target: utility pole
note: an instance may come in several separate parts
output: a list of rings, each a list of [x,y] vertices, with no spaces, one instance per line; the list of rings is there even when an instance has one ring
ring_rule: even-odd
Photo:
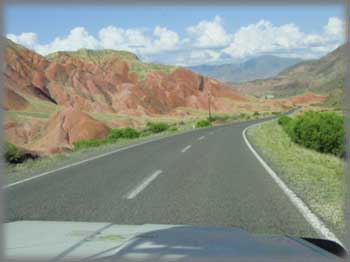
[[[208,115],[210,121],[211,119],[211,94],[209,86],[207,90],[208,104]],[[205,86],[205,80],[203,76],[202,75],[200,79],[199,90],[202,91],[203,91]]]
[[[208,101],[208,108],[209,122],[212,118],[211,113],[211,95],[210,88],[207,89]]]

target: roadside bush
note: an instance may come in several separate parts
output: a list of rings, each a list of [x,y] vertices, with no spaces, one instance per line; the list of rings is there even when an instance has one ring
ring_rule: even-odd
[[[133,128],[128,127],[123,129],[122,130],[122,138],[128,139],[132,139],[137,138],[141,135],[140,134],[137,130]]]
[[[285,132],[292,138],[293,138],[294,126],[295,123],[291,117],[285,116],[281,116],[278,120],[278,124],[282,126]]]
[[[209,122],[220,121],[224,122],[228,120],[229,120],[230,117],[228,115],[224,115],[218,116],[220,115],[215,115],[213,116],[207,118],[207,119]]]
[[[79,150],[87,148],[96,147],[106,144],[107,144],[108,141],[104,139],[105,140],[80,140],[73,143],[73,145],[75,150]]]
[[[344,118],[334,112],[315,112],[311,111],[295,118],[283,117],[279,118],[278,122],[295,143],[302,145],[306,147],[323,153],[327,153],[342,157],[345,155],[345,141]]]
[[[272,112],[273,115],[278,116],[282,116],[282,113],[281,112],[277,112],[276,111]]]
[[[152,123],[154,122],[148,122],[147,125],[148,129],[153,133],[158,133],[166,131],[168,128],[169,130],[169,124],[162,122]]]
[[[171,132],[175,132],[178,131],[178,128],[175,126],[173,126],[169,128],[170,133]]]
[[[140,136],[143,137],[148,136],[153,134],[150,130],[146,129],[145,129],[140,132]]]
[[[256,111],[256,112],[253,113],[254,118],[255,117],[260,115],[260,113]]]
[[[211,122],[207,120],[202,120],[198,121],[195,125],[196,128],[201,128],[211,126]]]
[[[25,154],[19,150],[16,146],[11,143],[7,142],[5,142],[5,153],[4,155],[6,162],[13,164],[22,163],[25,159]]]
[[[246,118],[247,115],[244,113],[240,113],[239,116],[239,118],[243,119]]]
[[[282,126],[283,127],[284,127],[289,124],[292,120],[292,118],[287,116],[281,116],[278,120],[278,124]]]
[[[110,142],[114,142],[121,138],[128,139],[132,139],[140,137],[140,132],[133,128],[128,127],[126,128],[112,129],[110,133],[107,137],[106,139]]]
[[[122,129],[112,129],[106,139],[111,142],[117,141],[119,139],[123,137],[123,133]]]

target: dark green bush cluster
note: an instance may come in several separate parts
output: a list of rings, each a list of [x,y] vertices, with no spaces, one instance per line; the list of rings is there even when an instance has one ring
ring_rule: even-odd
[[[107,140],[105,139],[97,140],[91,139],[93,140],[80,140],[73,143],[74,149],[77,150],[88,148],[101,146],[102,145],[107,144]]]
[[[110,133],[107,137],[106,139],[111,142],[114,142],[118,140],[119,139],[132,139],[140,137],[140,132],[133,128],[128,127],[126,128],[112,129]]]
[[[34,159],[38,158],[38,155],[32,153],[24,152],[23,152],[19,149],[13,144],[9,142],[6,141],[4,147],[5,151],[4,152],[4,157],[6,162],[10,164],[17,164],[22,163],[29,159]]]
[[[77,141],[73,143],[75,151],[76,150],[83,149],[85,148],[96,147],[107,144],[116,142],[117,140],[122,139],[134,139],[140,137],[140,132],[133,128],[128,127],[126,128],[122,128],[112,129],[110,133],[105,139],[95,140],[94,139],[90,140],[83,140]]]
[[[16,146],[11,143],[7,142],[5,142],[5,153],[4,155],[6,162],[13,164],[15,164],[23,162],[25,159],[25,154],[19,150]]]
[[[211,126],[211,122],[207,120],[202,120],[198,121],[195,125],[196,128],[201,128]]]
[[[153,133],[158,133],[166,131],[168,128],[169,130],[169,124],[162,122],[156,122],[158,123],[152,122],[148,122],[147,125],[148,130],[152,132]]]
[[[178,131],[178,128],[175,126],[173,126],[169,128],[170,133],[171,132],[175,132]]]
[[[280,112],[275,112],[275,111],[271,113],[276,116],[281,116],[283,114]]]
[[[299,144],[311,149],[324,153],[328,153],[343,157],[345,153],[345,141],[344,118],[334,112],[315,112],[311,111],[294,118],[283,116],[279,118],[278,122],[295,143]]]
[[[124,128],[120,128],[112,129],[108,136],[104,139],[96,140],[83,140],[77,141],[73,143],[75,151],[86,148],[95,147],[101,146],[101,145],[114,143],[120,139],[134,139],[150,135],[154,133],[159,133],[168,130],[174,132],[179,129],[175,126],[170,127],[169,124],[161,122],[155,123],[149,122],[146,129],[142,130],[141,132],[135,129],[130,127]]]
[[[258,116],[261,114],[259,112],[255,111],[253,114],[254,118],[256,116]]]

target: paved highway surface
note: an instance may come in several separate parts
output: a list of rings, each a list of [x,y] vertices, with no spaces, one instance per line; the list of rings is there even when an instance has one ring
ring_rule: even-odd
[[[237,227],[256,233],[289,234],[303,236],[318,236],[313,229],[266,172],[248,148],[242,137],[242,130],[257,121],[238,123],[195,131],[167,138],[138,146],[44,176],[6,189],[7,205],[7,221],[22,220],[86,221],[93,222],[110,222],[118,224],[186,224]]]

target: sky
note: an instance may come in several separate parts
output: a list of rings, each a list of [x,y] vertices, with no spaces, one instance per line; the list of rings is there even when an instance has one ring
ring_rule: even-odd
[[[57,51],[73,51],[81,48],[126,50],[134,53],[145,61],[186,66],[205,64],[219,64],[243,61],[252,57],[269,54],[287,57],[299,57],[303,59],[318,58],[333,50],[343,42],[344,11],[341,5],[313,6],[251,6],[236,5],[216,6],[125,6],[111,5],[107,6],[81,5],[60,6],[48,5],[6,5],[5,10],[5,31],[8,38],[37,52],[44,55]]]

